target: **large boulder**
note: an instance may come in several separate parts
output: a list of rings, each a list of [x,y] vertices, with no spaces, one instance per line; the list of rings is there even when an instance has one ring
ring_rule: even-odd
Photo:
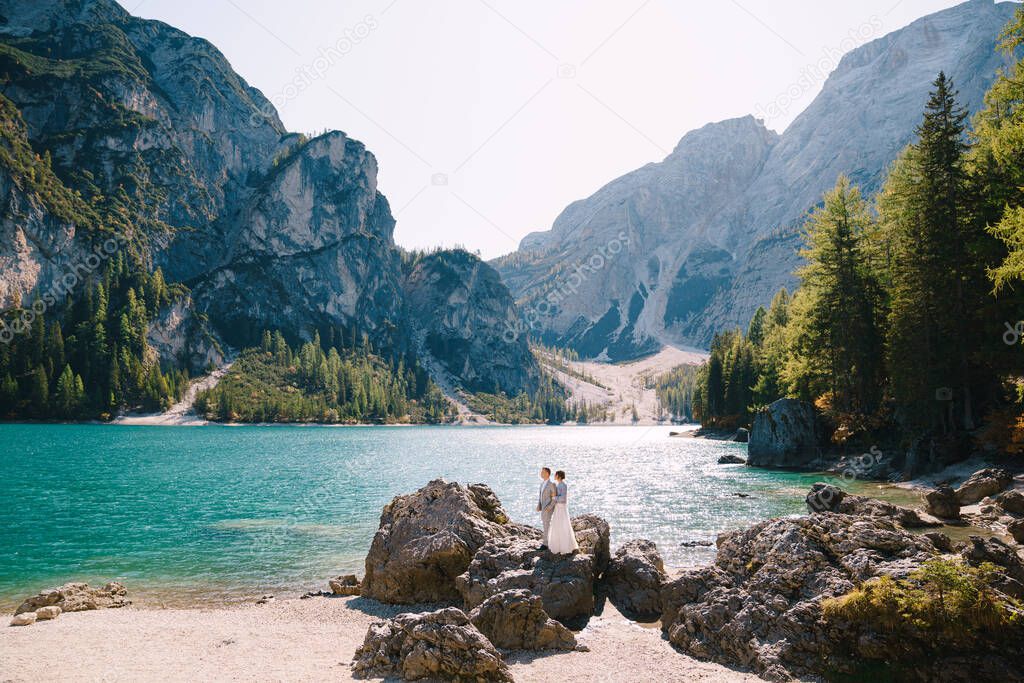
[[[1024,493],[1017,490],[1011,490],[1000,494],[997,498],[998,505],[1005,511],[1012,514],[1024,515]]]
[[[930,540],[905,531],[889,520],[825,512],[803,517],[772,519],[745,530],[720,535],[715,565],[691,571],[668,583],[662,593],[663,606],[662,627],[672,643],[691,656],[750,668],[769,680],[787,680],[796,675],[819,674],[828,666],[842,668],[842,662],[831,662],[833,640],[821,618],[821,600],[846,594],[866,579],[883,574],[904,577],[937,551]]]
[[[1016,543],[1024,545],[1024,519],[1017,519],[1007,524],[1007,531],[1013,538]]]
[[[868,497],[850,494],[833,485],[820,482],[814,484],[805,499],[808,509],[811,513],[820,512],[832,512],[849,515],[888,518],[906,528],[920,528],[941,526],[942,522],[921,515],[918,511]]]
[[[1007,488],[1013,483],[1013,476],[1005,470],[996,468],[986,468],[973,473],[956,491],[957,499],[962,506],[976,503],[989,496],[993,496]]]
[[[643,539],[628,542],[619,549],[611,560],[605,573],[602,582],[607,597],[620,612],[631,619],[648,622],[656,621],[662,613],[660,593],[667,579],[663,561],[654,542]]]
[[[1024,563],[1015,549],[997,538],[988,538],[972,535],[960,550],[961,556],[971,565],[978,566],[989,564],[997,566],[1002,570],[992,578],[993,583],[1000,591],[1019,599],[1024,599]]]
[[[942,485],[935,489],[928,492],[925,497],[926,501],[926,508],[928,513],[943,519],[956,520],[960,518],[960,503],[954,490],[949,485]]]
[[[26,599],[16,610],[15,615],[34,611],[44,607],[51,606],[59,606],[62,612],[74,612],[108,608],[119,608],[132,604],[127,598],[127,591],[121,583],[111,582],[100,588],[91,587],[86,583],[75,582],[43,591],[37,595]]]
[[[545,549],[541,549],[536,541],[513,538],[504,538],[487,542],[475,555],[466,572],[457,578],[456,584],[467,609],[473,609],[492,596],[508,590],[524,589],[541,598],[546,612],[555,619],[571,627],[584,625],[594,611],[594,587],[598,574],[599,556],[584,552],[582,542],[580,552],[567,555],[556,555]]]
[[[595,572],[595,578],[601,575],[607,567],[610,559],[610,526],[603,518],[590,514],[585,514],[572,518],[572,526],[581,553],[591,556],[594,560]]]
[[[365,574],[360,591],[362,596],[388,603],[404,604],[454,601],[460,598],[454,579],[466,570],[474,554],[489,540],[515,538],[539,539],[539,532],[529,527],[511,523],[494,493],[482,484],[464,486],[439,479],[433,481],[414,493],[396,497],[382,511],[379,527],[365,561]]]
[[[747,464],[751,466],[802,469],[810,468],[819,459],[823,437],[823,432],[814,408],[811,404],[794,399],[780,399],[757,411],[749,436]]]
[[[369,628],[362,645],[355,653],[352,665],[354,675],[359,678],[396,676],[408,681],[424,679],[509,682],[513,680],[510,671],[493,645],[470,621],[466,614],[457,608],[447,608],[420,614],[400,614],[393,619],[374,623]]]
[[[574,650],[577,644],[573,632],[550,617],[544,609],[542,599],[527,590],[510,590],[493,595],[472,611],[469,616],[470,620],[496,647],[511,650]]]

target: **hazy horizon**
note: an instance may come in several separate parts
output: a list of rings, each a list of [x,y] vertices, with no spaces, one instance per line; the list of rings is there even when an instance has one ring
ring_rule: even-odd
[[[210,5],[193,0],[119,0],[132,14],[162,21],[210,41],[224,53],[235,70],[272,100],[288,130],[309,133],[336,128],[365,143],[380,162],[379,188],[388,198],[397,221],[395,241],[405,248],[461,245],[489,259],[513,250],[526,233],[547,229],[564,207],[626,172],[665,157],[684,134],[705,124],[751,114],[780,133],[811,102],[842,54],[923,16],[960,3],[944,0],[867,0],[859,6],[777,2],[771,11],[748,2],[692,3],[646,0],[628,3],[570,1],[553,4],[491,0],[437,0],[428,4],[401,0],[355,0],[340,6],[320,0],[301,0],[290,5],[226,0]]]

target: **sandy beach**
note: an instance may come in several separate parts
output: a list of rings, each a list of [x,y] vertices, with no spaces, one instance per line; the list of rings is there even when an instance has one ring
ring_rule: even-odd
[[[371,622],[411,608],[392,607],[360,598],[320,598],[280,600],[266,604],[212,609],[152,609],[132,607],[65,614],[53,621],[0,629],[0,681],[137,681],[142,680],[185,681],[205,680],[276,681],[353,680],[349,665]],[[607,603],[601,616],[594,617],[577,638],[590,648],[590,652],[510,654],[507,658],[516,681],[608,682],[757,681],[757,677],[677,653],[662,636],[659,628],[629,622]]]

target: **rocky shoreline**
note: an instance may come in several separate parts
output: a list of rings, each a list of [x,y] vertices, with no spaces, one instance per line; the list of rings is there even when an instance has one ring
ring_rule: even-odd
[[[769,680],[858,680],[882,674],[901,680],[1024,680],[1017,663],[1024,658],[1024,572],[1020,543],[975,535],[959,541],[940,531],[959,517],[974,523],[976,516],[1024,517],[1024,500],[1009,473],[986,467],[955,488],[935,488],[924,511],[847,493],[831,484],[815,484],[807,494],[808,515],[770,520],[718,536],[715,562],[670,576],[653,541],[633,539],[612,551],[608,522],[591,514],[573,519],[581,550],[571,555],[554,555],[540,548],[538,530],[511,521],[495,494],[484,484],[463,485],[438,479],[385,505],[365,563],[365,577],[339,576],[329,582],[331,591],[304,597],[352,599],[383,618],[364,621],[365,635],[354,645],[347,673],[350,677],[487,681],[546,680],[516,663],[558,661],[565,656],[615,659],[615,652],[594,653],[593,628],[613,614],[641,623],[658,625],[669,660],[658,665],[690,672],[698,660]],[[124,588],[115,583],[100,589],[70,584],[25,600],[18,618],[129,605]],[[550,677],[590,681],[616,672],[565,672]],[[652,648],[652,628],[616,634],[634,646],[633,634]],[[320,600],[308,600],[306,610],[327,609]],[[257,608],[274,606],[267,595]]]

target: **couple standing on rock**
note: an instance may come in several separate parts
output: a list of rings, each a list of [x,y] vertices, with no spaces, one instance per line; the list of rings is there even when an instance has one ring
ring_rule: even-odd
[[[556,471],[554,475],[555,481],[551,482],[551,469],[543,466],[540,472],[542,480],[537,510],[541,515],[543,526],[542,548],[546,548],[556,554],[570,554],[579,548],[567,509],[567,488],[564,470]]]

